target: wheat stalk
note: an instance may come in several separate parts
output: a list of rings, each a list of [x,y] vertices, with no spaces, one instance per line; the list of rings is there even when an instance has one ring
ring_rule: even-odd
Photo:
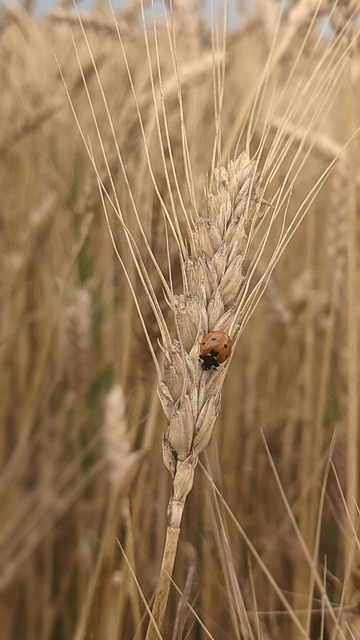
[[[237,159],[214,171],[213,178],[214,186],[206,195],[202,215],[197,216],[191,226],[189,241],[190,251],[185,250],[182,258],[183,294],[170,296],[168,302],[173,314],[177,335],[173,338],[167,338],[163,346],[164,356],[164,372],[158,388],[159,397],[169,422],[167,430],[163,437],[163,461],[172,476],[172,492],[168,509],[168,528],[163,560],[150,623],[146,640],[157,637],[156,626],[161,627],[168,596],[183,512],[187,496],[191,490],[199,454],[203,451],[209,442],[221,404],[221,390],[228,366],[223,365],[219,371],[204,371],[199,362],[199,341],[210,331],[220,329],[231,333],[235,342],[239,334],[239,305],[246,283],[243,271],[244,263],[259,216],[259,208],[261,198],[255,161],[251,161],[246,153],[242,153]]]

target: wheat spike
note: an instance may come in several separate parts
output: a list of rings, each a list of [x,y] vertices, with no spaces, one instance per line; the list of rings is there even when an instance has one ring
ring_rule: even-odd
[[[182,515],[187,495],[191,491],[198,456],[208,444],[220,409],[222,384],[228,367],[223,365],[220,371],[204,371],[199,362],[199,342],[203,336],[213,329],[231,332],[236,342],[239,332],[237,320],[241,312],[241,299],[246,281],[243,272],[243,267],[252,234],[259,218],[259,204],[261,200],[256,163],[248,158],[247,153],[242,153],[236,160],[214,171],[212,189],[207,191],[202,214],[194,221],[189,238],[190,251],[185,253],[183,261],[183,294],[170,297],[169,303],[174,315],[177,337],[168,340],[163,347],[165,358],[163,377],[160,382],[158,392],[164,410],[169,419],[169,425],[163,437],[163,460],[173,479],[172,493],[168,509],[168,528],[163,560],[152,613],[157,626],[161,626],[165,610],[176,553]],[[154,625],[151,621],[147,633],[147,640],[158,637]]]
[[[90,299],[88,291],[79,288],[73,291],[72,296],[67,309],[67,328],[69,348],[68,363],[69,380],[72,388],[77,393],[79,397],[84,397],[88,380],[88,366],[90,343],[90,335],[91,331],[90,322]]]
[[[347,169],[345,160],[341,157],[338,161],[333,171],[330,198],[329,226],[328,237],[328,250],[329,260],[332,266],[333,277],[339,283],[344,274],[344,270],[346,265],[346,242],[348,231],[347,206]]]
[[[203,211],[196,221],[189,240],[190,252],[185,256],[183,268],[183,293],[172,297],[169,302],[173,311],[178,335],[163,347],[165,356],[164,375],[159,386],[159,396],[165,412],[169,419],[169,425],[163,440],[163,450],[164,462],[173,477],[173,490],[169,508],[169,527],[179,527],[184,503],[187,495],[191,489],[198,456],[208,443],[220,408],[221,389],[226,370],[224,365],[219,372],[203,371],[199,363],[199,341],[211,330],[232,331],[235,338],[238,331],[235,324],[239,311],[239,304],[245,284],[243,266],[252,232],[259,215],[259,192],[256,165],[244,152],[234,161],[229,162],[228,167],[214,170],[214,188],[207,191]]]
[[[120,385],[115,385],[108,393],[105,402],[105,417],[103,427],[103,431],[104,453],[107,466],[109,481],[115,491],[125,493],[128,489],[135,475],[138,468],[138,464],[143,455],[143,450],[130,452],[130,443],[127,431],[126,406],[124,394]]]

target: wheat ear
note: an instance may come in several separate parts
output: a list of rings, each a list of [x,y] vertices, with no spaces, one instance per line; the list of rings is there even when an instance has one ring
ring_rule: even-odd
[[[189,252],[185,250],[182,260],[183,294],[172,295],[168,301],[174,316],[177,337],[168,339],[163,346],[164,356],[164,371],[158,390],[161,403],[169,421],[168,427],[163,437],[163,461],[172,476],[172,492],[168,509],[168,525],[162,565],[146,640],[156,638],[165,613],[185,502],[192,487],[198,456],[208,444],[220,407],[222,386],[228,365],[224,365],[218,370],[204,371],[199,362],[199,342],[209,331],[220,329],[232,334],[234,341],[238,336],[239,304],[246,286],[246,279],[243,272],[244,263],[252,235],[259,217],[259,204],[261,200],[255,161],[251,161],[245,152],[227,166],[214,171],[212,189],[206,193],[202,215],[198,215],[191,225],[189,236]]]

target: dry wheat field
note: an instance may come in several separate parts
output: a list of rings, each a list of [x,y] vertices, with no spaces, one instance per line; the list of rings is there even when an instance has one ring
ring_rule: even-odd
[[[356,640],[360,639],[359,429],[359,240],[360,14],[357,0],[238,1],[238,19],[228,19],[226,4],[178,0],[156,4],[134,0],[115,10],[106,0],[97,0],[89,11],[66,0],[39,17],[33,1],[25,0],[22,5],[0,11],[0,640],[302,640]],[[200,344],[209,331],[223,332],[232,339],[232,351],[223,345],[200,361]],[[218,366],[219,352],[231,356]]]

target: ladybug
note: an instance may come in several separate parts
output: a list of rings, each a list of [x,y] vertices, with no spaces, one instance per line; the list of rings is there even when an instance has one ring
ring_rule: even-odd
[[[230,355],[232,346],[232,339],[223,331],[219,330],[217,331],[213,331],[207,334],[203,339],[200,345],[200,360],[202,360],[202,368],[205,370],[209,370],[213,367],[218,368],[221,364],[227,360]]]

